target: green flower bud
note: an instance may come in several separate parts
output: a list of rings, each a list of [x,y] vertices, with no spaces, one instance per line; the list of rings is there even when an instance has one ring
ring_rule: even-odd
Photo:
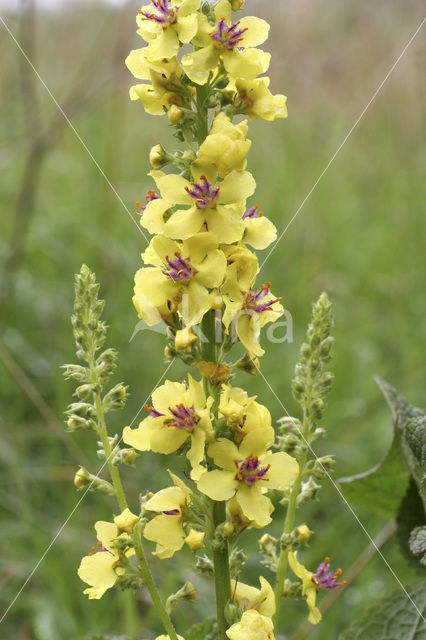
[[[102,409],[104,413],[106,413],[117,410],[121,409],[125,406],[128,396],[127,392],[127,388],[123,384],[119,383],[108,392],[104,397],[102,403]]]
[[[149,159],[151,166],[155,169],[159,169],[163,167],[169,163],[168,159],[167,154],[161,144],[156,144],[151,150],[149,155]]]

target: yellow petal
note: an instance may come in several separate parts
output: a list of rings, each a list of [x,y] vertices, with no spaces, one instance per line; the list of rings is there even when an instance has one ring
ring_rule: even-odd
[[[169,59],[174,57],[177,55],[179,48],[179,40],[176,31],[170,27],[163,30],[161,34],[155,40],[151,40],[145,50],[145,56],[148,61],[151,60],[156,61],[164,59]]]
[[[120,532],[132,533],[135,524],[139,521],[139,517],[132,513],[129,508],[126,508],[120,515],[114,518],[114,523],[117,527]]]
[[[208,216],[207,223],[208,229],[216,239],[218,243],[230,243],[239,241],[241,239],[244,232],[244,223],[234,207],[228,206],[218,205],[215,211]]]
[[[242,38],[241,46],[246,47],[256,47],[266,41],[268,37],[270,26],[265,20],[255,17],[245,16],[240,21],[240,28],[246,30]]]
[[[231,22],[232,14],[231,6],[229,0],[219,0],[219,2],[215,5],[214,10],[215,17],[217,22],[223,18],[229,23]]]
[[[234,494],[238,483],[234,478],[235,473],[226,471],[214,470],[203,474],[198,481],[197,485],[199,490],[209,496],[212,500],[221,501],[230,499]]]
[[[118,578],[113,567],[117,559],[114,555],[107,551],[100,551],[92,555],[84,557],[81,562],[78,570],[78,574],[81,579],[93,588],[85,591],[89,596],[90,599],[97,599],[101,598],[105,591],[113,586]]]
[[[149,499],[145,505],[146,510],[151,511],[155,511],[161,513],[165,511],[172,511],[176,509],[180,511],[185,504],[185,496],[180,487],[175,486],[160,490]]]
[[[183,17],[179,17],[178,23],[176,26],[176,31],[178,35],[179,39],[182,43],[189,43],[195,36],[197,32],[198,26],[198,19],[197,14],[193,13],[195,14],[183,16],[183,14],[179,14]],[[180,12],[182,11],[182,6]]]
[[[179,210],[173,213],[169,220],[165,223],[163,232],[169,237],[177,239],[187,239],[199,232],[205,221],[204,213],[194,206],[186,210]]]
[[[181,62],[185,72],[192,81],[199,85],[203,85],[207,82],[209,71],[215,67],[218,61],[219,56],[218,52],[212,44],[186,55],[184,55]]]
[[[123,429],[123,439],[124,443],[133,447],[141,451],[146,451],[150,450],[150,441],[151,435],[156,429],[155,423],[151,417],[148,417],[142,421],[136,429],[132,429],[128,426]]]
[[[149,202],[140,220],[141,226],[148,230],[149,234],[159,234],[163,233],[164,225],[164,215],[172,206],[167,200],[159,198]]]
[[[239,487],[235,496],[242,509],[245,516],[251,520],[254,520],[259,526],[265,526],[271,522],[271,503],[269,499],[261,493],[260,488],[255,485],[250,487],[244,483],[239,483]]]
[[[177,243],[164,235],[156,235],[151,241],[146,251],[142,255],[143,262],[162,268],[165,262],[166,256],[172,257],[175,253],[181,250],[181,246]]]
[[[113,542],[115,538],[120,534],[116,525],[112,523],[104,521],[98,521],[95,525],[96,535],[97,533],[97,538],[102,544],[105,548],[111,551]]]
[[[234,171],[227,175],[220,185],[220,191],[218,199],[218,204],[232,204],[248,199],[254,192],[256,187],[256,183],[251,173],[245,171],[241,172]]]
[[[151,433],[150,442],[150,447],[152,451],[168,455],[178,450],[186,440],[190,434],[185,430],[174,427],[165,426],[157,429]]]
[[[231,626],[226,632],[226,634],[230,640],[275,640],[273,623],[271,619],[262,615],[257,610],[249,610],[244,612],[241,621]]]
[[[191,528],[188,535],[185,539],[185,542],[193,552],[200,549],[205,548],[204,540],[206,533],[204,532],[197,531]]]
[[[181,311],[184,324],[187,326],[193,326],[199,323],[204,315],[211,307],[212,301],[208,290],[194,279],[188,285],[182,300],[182,307]]]
[[[127,57],[125,61],[126,65],[130,71],[136,78],[144,80],[151,80],[150,70],[149,65],[143,56],[144,50],[146,49],[140,49],[132,50]]]
[[[262,466],[266,466],[271,465],[267,473],[268,482],[264,484],[269,488],[283,491],[291,487],[297,478],[299,471],[299,467],[296,460],[285,452],[278,452],[266,456],[262,460]],[[263,432],[260,429],[255,432]],[[264,480],[259,483],[263,484]]]
[[[273,427],[269,427],[264,429],[257,429],[248,433],[243,440],[240,446],[240,457],[245,458],[251,456],[256,456],[260,457],[264,455],[268,448],[274,443],[275,437],[275,433]]]
[[[160,191],[162,197],[168,201],[175,204],[191,204],[194,202],[185,190],[186,187],[191,188],[190,182],[181,176],[174,174],[170,174],[168,175],[162,175],[156,179],[156,184]]]
[[[175,551],[180,550],[184,543],[185,535],[180,520],[180,515],[162,515],[157,516],[146,525],[143,532],[144,537],[149,540],[157,543],[161,548],[156,550],[155,555],[161,555],[161,557],[171,557]]]
[[[223,252],[219,250],[215,250],[210,252],[202,263],[195,263],[195,265],[198,270],[196,277],[199,282],[206,287],[211,288],[220,286],[224,280],[227,264],[226,258]]]
[[[250,48],[242,51],[230,51],[223,52],[223,56],[224,65],[229,74],[235,78],[254,79],[259,75],[266,72],[269,66],[271,55],[259,49]]]
[[[174,382],[168,380],[162,385],[156,388],[152,394],[152,402],[155,409],[159,412],[168,416],[169,416],[169,407],[173,408],[180,404],[186,391],[186,386],[184,383]]]
[[[236,473],[236,468],[235,461],[240,460],[242,456],[234,442],[225,438],[221,438],[211,445],[208,450],[208,455],[213,458],[216,464],[222,468]]]
[[[268,218],[262,216],[258,218],[246,218],[245,222],[246,226],[244,237],[244,242],[254,247],[255,249],[260,250],[264,249],[276,240],[277,236],[277,232],[276,228]]]

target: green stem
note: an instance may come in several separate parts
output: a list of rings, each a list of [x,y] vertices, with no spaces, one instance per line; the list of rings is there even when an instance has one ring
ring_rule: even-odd
[[[308,456],[308,449],[305,448],[299,460],[299,473],[295,482],[292,487],[285,520],[283,535],[290,534],[293,530],[298,498],[302,482],[304,476],[304,472]],[[285,549],[281,548],[280,553],[277,571],[277,575],[275,589],[275,598],[276,610],[274,618],[274,627],[277,632],[279,621],[281,604],[284,582],[286,578],[288,563],[288,556],[290,551],[290,547],[286,547]],[[308,438],[310,427],[310,422],[304,414],[303,426],[302,431],[304,442],[306,442]]]
[[[151,596],[154,605],[166,631],[169,636],[170,640],[179,640],[171,620],[165,608],[151,573],[142,544],[141,535],[139,527],[135,527],[132,534],[135,551],[138,561],[141,575]],[[124,511],[128,506],[119,471],[117,467],[112,463],[112,451],[104,415],[102,408],[102,401],[99,393],[94,393],[94,401],[98,422],[98,433],[102,442],[111,479],[116,492],[117,501],[121,510]],[[93,381],[96,382],[96,372],[93,354],[89,361],[89,365]]]
[[[208,109],[207,105],[208,91],[206,84],[201,86],[197,86],[197,107],[198,121],[197,136],[198,144],[201,145],[207,137],[208,133]]]
[[[218,640],[227,640],[226,631],[228,627],[225,617],[225,607],[231,599],[230,579],[229,558],[228,542],[226,540],[219,549],[213,549],[213,557],[217,615],[218,635]],[[220,502],[212,501],[213,521],[214,529],[226,520],[226,509],[225,502]]]

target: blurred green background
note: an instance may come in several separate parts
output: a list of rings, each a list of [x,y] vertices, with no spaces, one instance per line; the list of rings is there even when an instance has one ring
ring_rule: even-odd
[[[59,366],[75,360],[69,319],[73,301],[73,276],[83,261],[96,271],[107,302],[105,316],[110,325],[109,342],[122,354],[116,379],[130,384],[131,397],[127,408],[110,426],[117,431],[130,422],[164,371],[162,336],[142,331],[130,342],[137,319],[131,301],[133,276],[145,243],[124,207],[132,211],[149,187],[147,151],[158,142],[173,144],[165,120],[147,116],[140,104],[130,103],[127,92],[132,80],[123,63],[128,51],[142,45],[134,29],[135,1],[119,7],[70,1],[59,10],[49,12],[26,0],[21,14],[2,12],[7,23],[123,201],[118,199],[4,28],[0,24],[0,192],[1,382],[0,513],[0,611],[5,611],[79,500],[71,480],[81,461],[96,473],[99,465],[90,436],[66,434],[62,416],[74,388],[63,380]],[[391,416],[372,378],[375,372],[388,380],[415,404],[424,404],[425,317],[424,274],[425,201],[424,92],[424,33],[420,33],[262,270],[262,281],[271,280],[294,320],[294,343],[272,345],[262,361],[262,371],[290,413],[297,411],[290,394],[290,381],[312,302],[325,289],[333,301],[336,321],[335,382],[324,423],[329,438],[318,445],[318,453],[336,455],[336,477],[364,471],[378,461],[391,440]],[[379,0],[374,3],[330,0],[264,2],[247,0],[247,10],[271,21],[272,89],[288,95],[289,119],[270,124],[260,121],[251,125],[252,149],[248,163],[258,182],[256,201],[282,231],[424,17],[421,0]],[[100,632],[128,633],[150,640],[160,631],[145,591],[134,601],[129,593],[109,591],[100,602],[88,602],[75,571],[94,541],[94,520],[110,518],[112,503],[95,494],[87,494],[0,625],[0,637],[21,640],[79,640]],[[331,484],[325,481],[321,501],[300,512],[300,521],[307,521],[317,536],[303,558],[312,569],[328,554],[345,572],[370,542]],[[313,640],[333,639],[368,605],[399,586],[381,558],[376,556],[344,592],[320,625],[307,634]],[[175,613],[179,628],[212,614],[210,582],[185,569],[192,563],[190,553],[183,552],[172,561],[151,561],[163,593],[172,591],[186,578],[199,587],[199,607],[184,605]],[[164,458],[149,454],[138,459],[137,470],[124,475],[134,505],[139,491],[161,489],[167,481]],[[238,379],[279,417],[284,412],[262,378],[245,378]],[[382,548],[385,556],[404,584],[416,579],[392,539]],[[290,640],[306,616],[303,604],[288,602],[281,637]],[[241,579],[256,584],[259,571],[255,534],[245,535],[252,555]],[[373,537],[386,523],[360,510],[357,514]],[[178,377],[184,370],[173,364],[169,377]],[[270,531],[279,534],[278,521]]]

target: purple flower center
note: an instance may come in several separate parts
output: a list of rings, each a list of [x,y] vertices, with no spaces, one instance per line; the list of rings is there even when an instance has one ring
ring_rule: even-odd
[[[283,298],[277,298],[266,301],[265,302],[265,298],[270,295],[270,291],[271,283],[268,283],[268,285],[263,285],[259,291],[254,291],[251,289],[246,292],[243,292],[244,297],[243,304],[243,309],[260,313],[270,309],[275,303],[280,301]]]
[[[166,263],[168,268],[161,272],[175,282],[179,282],[186,283],[199,272],[191,263],[189,258],[183,259],[180,252],[175,252],[173,260],[168,257],[170,256],[166,256]]]
[[[176,516],[174,515],[179,515],[180,511],[177,509],[172,509],[174,510],[163,511],[163,514],[167,515]]]
[[[251,218],[255,218],[255,219],[259,218],[263,215],[263,211],[258,211],[259,207],[259,205],[255,205],[249,209],[245,212],[242,219]]]
[[[193,182],[191,184],[191,188],[185,186],[185,189],[190,197],[196,201],[196,207],[199,209],[214,208],[220,191],[220,186],[214,187],[203,174],[201,177],[201,182],[197,183]]]
[[[169,6],[169,0],[151,0],[155,12],[150,12],[139,10],[138,13],[148,20],[153,21],[164,26],[177,23],[177,15],[180,7],[174,6]]]
[[[234,480],[246,483],[248,486],[252,486],[259,480],[263,479],[268,480],[264,478],[271,465],[264,467],[260,467],[260,462],[257,456],[250,456],[243,460],[235,460],[234,462],[238,470]]]
[[[136,202],[136,205],[139,210],[140,211],[135,211],[136,216],[137,215],[143,215],[144,212],[146,208],[149,203],[150,202],[154,200],[159,199],[159,195],[154,191],[153,190],[149,190],[145,197],[145,201],[147,202],[143,206],[140,202]]]
[[[333,589],[337,587],[342,586],[347,583],[344,581],[337,582],[338,577],[342,574],[341,569],[338,569],[334,572],[330,571],[330,558],[326,557],[324,561],[319,565],[316,573],[311,578],[312,582],[316,585],[317,589]]]
[[[199,415],[197,414],[193,405],[191,407],[187,407],[182,404],[180,404],[173,408],[169,407],[169,411],[173,417],[168,421],[168,425],[176,428],[182,430],[192,431],[197,425],[201,419]]]
[[[216,43],[229,50],[233,50],[242,40],[245,32],[248,28],[242,29],[240,27],[240,21],[228,26],[225,18],[221,18],[218,23],[215,30],[210,35],[211,39]]]

